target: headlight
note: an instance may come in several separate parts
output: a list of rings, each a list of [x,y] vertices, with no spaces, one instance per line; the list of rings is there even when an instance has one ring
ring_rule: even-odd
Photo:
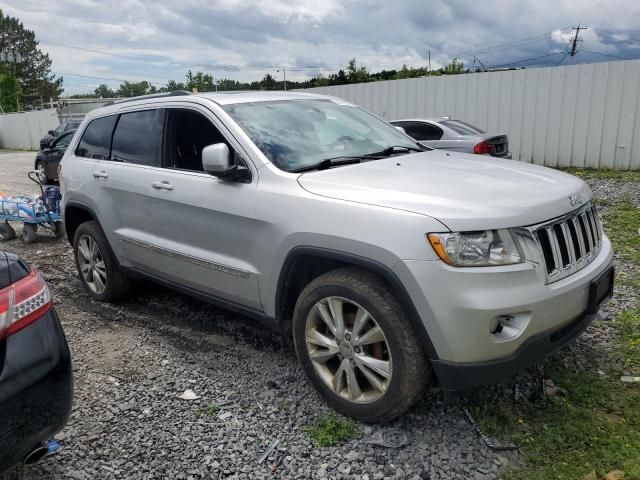
[[[524,262],[524,256],[512,233],[506,229],[473,232],[451,233],[431,233],[427,235],[429,241],[440,258],[447,263],[454,266],[487,266],[516,264]]]

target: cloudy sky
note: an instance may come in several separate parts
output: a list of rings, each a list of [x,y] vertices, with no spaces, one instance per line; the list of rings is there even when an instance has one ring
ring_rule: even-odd
[[[281,78],[283,68],[287,68],[287,78],[298,80],[343,68],[352,56],[374,71],[401,67],[405,63],[413,66],[426,65],[427,50],[431,51],[432,67],[437,68],[457,57],[472,66],[474,54],[487,67],[511,64],[518,66],[554,65],[562,60],[572,34],[571,27],[580,23],[588,26],[573,63],[604,61],[620,58],[640,58],[640,2],[636,0],[428,0],[156,0],[58,0],[47,2],[32,0],[0,0],[0,10],[21,19],[27,28],[34,29],[42,47],[53,58],[53,71],[63,75],[66,94],[91,92],[101,82],[117,87],[121,80],[148,80],[160,85],[171,79],[181,81],[189,68],[236,80],[258,80],[268,72]]]

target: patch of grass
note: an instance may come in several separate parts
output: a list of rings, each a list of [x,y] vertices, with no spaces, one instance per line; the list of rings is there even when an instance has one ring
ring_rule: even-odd
[[[632,371],[635,376],[640,376],[640,308],[633,309],[622,312],[616,319],[616,325],[617,333],[621,341],[621,348],[616,353],[621,356],[622,371],[617,373],[624,373],[624,371]],[[640,463],[640,456],[638,460]]]
[[[603,169],[583,168],[570,167],[557,169],[584,179],[602,179],[625,182],[636,182],[640,181],[640,170],[615,170]]]
[[[634,205],[629,195],[624,195],[618,203],[604,216],[603,221],[605,225],[606,232],[613,244],[614,251],[622,255],[626,260],[640,265],[640,233],[638,230],[640,227],[640,209]]]
[[[201,408],[196,411],[197,416],[207,416],[205,417],[213,418],[217,417],[221,410],[219,406],[215,404],[212,404],[205,408]]]
[[[349,419],[345,420],[340,419],[333,413],[332,413],[314,421],[310,427],[305,428],[305,431],[309,436],[317,447],[324,447],[334,445],[360,435],[360,430],[355,422]]]

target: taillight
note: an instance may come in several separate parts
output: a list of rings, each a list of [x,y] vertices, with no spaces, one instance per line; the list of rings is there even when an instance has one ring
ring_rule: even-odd
[[[22,279],[6,288],[0,290],[0,341],[24,328],[38,319],[52,308],[52,303],[48,287],[40,275],[37,272],[33,271]]]
[[[490,154],[492,151],[492,145],[484,141],[479,143],[474,146],[474,153],[477,154]]]

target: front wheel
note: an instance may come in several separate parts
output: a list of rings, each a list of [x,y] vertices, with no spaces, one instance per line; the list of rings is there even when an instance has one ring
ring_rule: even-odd
[[[294,311],[293,335],[296,352],[309,379],[332,407],[344,414],[366,422],[384,422],[399,416],[412,406],[422,395],[429,380],[429,371],[427,359],[401,304],[381,279],[365,270],[349,267],[329,272],[313,280],[301,293]]]

